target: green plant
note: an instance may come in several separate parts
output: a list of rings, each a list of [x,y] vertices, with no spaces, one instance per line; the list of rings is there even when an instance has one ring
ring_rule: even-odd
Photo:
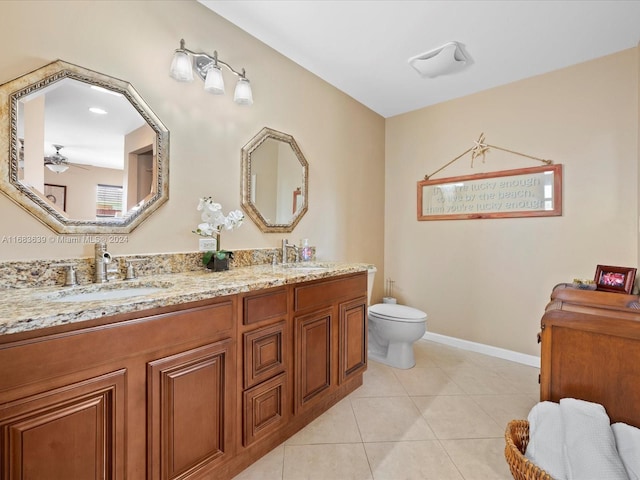
[[[230,211],[226,216],[222,213],[222,207],[219,203],[215,203],[211,197],[204,197],[200,199],[197,210],[202,212],[201,217],[202,221],[193,232],[200,236],[216,238],[216,250],[210,250],[205,252],[202,260],[204,265],[207,265],[212,259],[215,254],[218,259],[224,259],[232,253],[221,249],[220,235],[221,229],[231,230],[240,226],[244,219],[243,213],[239,210]]]

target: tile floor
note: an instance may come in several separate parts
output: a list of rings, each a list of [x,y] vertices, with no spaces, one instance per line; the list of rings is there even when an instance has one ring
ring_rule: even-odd
[[[371,360],[362,386],[306,427],[234,478],[234,480],[487,480],[512,479],[504,458],[504,430],[510,419],[525,418],[531,408],[539,399],[538,369],[504,360],[427,341],[422,339],[415,344],[416,366],[408,370],[394,369]]]

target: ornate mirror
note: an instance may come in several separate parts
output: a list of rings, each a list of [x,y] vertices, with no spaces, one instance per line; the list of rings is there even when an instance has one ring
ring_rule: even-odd
[[[129,233],[168,199],[169,132],[129,83],[59,60],[0,86],[0,190],[10,198],[57,233]]]
[[[291,232],[308,209],[308,164],[293,136],[265,127],[242,148],[242,208],[263,232]]]

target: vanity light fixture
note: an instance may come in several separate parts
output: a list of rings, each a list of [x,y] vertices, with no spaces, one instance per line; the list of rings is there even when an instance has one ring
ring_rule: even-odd
[[[251,86],[243,68],[241,72],[237,71],[224,61],[219,59],[215,50],[213,56],[204,53],[197,53],[185,48],[185,40],[181,39],[180,44],[180,48],[175,50],[170,70],[170,76],[176,80],[182,82],[189,82],[193,81],[195,71],[200,78],[204,81],[204,89],[209,92],[217,95],[224,94],[225,90],[221,67],[224,67],[238,77],[238,81],[234,93],[234,100],[237,104],[244,105],[251,105],[253,101]]]

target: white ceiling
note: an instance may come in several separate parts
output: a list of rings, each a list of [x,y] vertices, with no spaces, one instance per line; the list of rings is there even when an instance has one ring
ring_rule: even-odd
[[[204,5],[287,57],[383,116],[389,117],[637,46],[640,40],[640,1],[552,0],[545,1],[511,0],[497,1],[347,0],[197,0]],[[460,42],[472,62],[461,72],[435,78],[422,78],[408,63],[409,58],[440,46],[450,41]],[[251,79],[250,65],[247,74]]]

